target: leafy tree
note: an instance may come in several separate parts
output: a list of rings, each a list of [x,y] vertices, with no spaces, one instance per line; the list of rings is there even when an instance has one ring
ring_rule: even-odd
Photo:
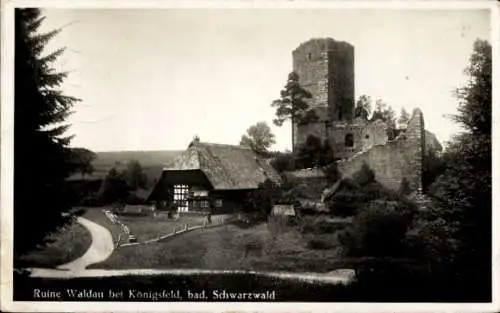
[[[106,204],[118,202],[125,202],[125,200],[129,194],[130,188],[127,183],[123,174],[119,172],[113,167],[107,174],[97,194],[98,201],[102,204]]]
[[[270,163],[273,168],[280,173],[282,173],[286,171],[293,171],[295,168],[295,159],[292,153],[290,152],[288,153],[279,153],[273,156]]]
[[[372,116],[372,121],[379,119],[386,123],[390,128],[395,129],[396,124],[395,113],[391,106],[387,106],[387,104],[380,99],[378,99],[375,105],[376,107]]]
[[[141,164],[136,160],[132,160],[127,163],[126,168],[122,174],[127,184],[131,190],[135,190],[139,188],[145,188],[147,184],[147,177],[142,168]]]
[[[454,120],[464,126],[464,132],[455,137],[445,153],[446,167],[444,172],[430,188],[431,195],[438,201],[439,206],[443,208],[431,216],[426,218],[425,222],[440,220],[440,223],[445,225],[447,231],[438,239],[443,240],[446,244],[439,252],[443,256],[453,251],[453,262],[443,270],[437,263],[431,263],[432,268],[443,271],[447,281],[451,284],[463,290],[469,297],[486,295],[491,294],[491,263],[492,214],[491,115],[492,100],[491,95],[491,45],[486,41],[478,40],[475,42],[469,66],[464,72],[469,76],[466,85],[458,90],[457,94],[459,102],[458,115],[454,116]],[[433,246],[426,246],[427,251]],[[478,272],[478,268],[484,269]]]
[[[278,126],[282,126],[286,120],[290,120],[292,123],[292,139],[294,136],[294,130],[293,123],[306,123],[317,118],[313,110],[310,110],[306,99],[312,98],[312,94],[308,91],[302,88],[299,83],[299,76],[294,71],[288,75],[288,80],[283,90],[282,89],[280,99],[274,100],[271,105],[271,106],[276,108],[275,119],[273,119],[273,123]]]
[[[361,95],[356,102],[355,115],[355,117],[360,117],[366,120],[368,120],[369,115],[371,114],[372,106],[371,102],[372,102],[371,98],[369,96],[365,95]]]
[[[43,243],[48,234],[55,231],[66,223],[68,218],[63,218],[62,213],[70,209],[69,200],[64,193],[64,181],[72,169],[71,160],[71,153],[68,146],[72,137],[65,134],[69,126],[65,121],[73,105],[78,99],[63,94],[60,88],[68,73],[58,72],[51,65],[64,52],[62,48],[48,54],[42,54],[46,44],[59,33],[60,29],[54,30],[47,33],[39,33],[38,29],[44,19],[39,9],[15,9],[15,66],[14,150],[14,254],[17,256],[26,252]]]
[[[424,158],[423,163],[422,179],[423,187],[424,191],[428,191],[430,185],[445,171],[447,162],[444,156],[439,155],[438,152],[431,151],[427,151]]]
[[[253,150],[258,153],[263,153],[267,152],[272,145],[276,143],[275,139],[275,135],[272,133],[270,128],[266,122],[259,122],[254,125],[250,126],[247,130],[247,134],[242,136],[240,143],[240,145],[247,146]]]
[[[399,126],[399,128],[405,128],[406,130],[409,121],[410,119],[410,115],[406,110],[404,107],[401,110],[400,116],[399,117],[397,121]]]
[[[71,154],[71,162],[74,171],[78,171],[84,176],[87,174],[93,174],[94,168],[92,162],[96,159],[96,154],[88,149],[82,148],[73,148],[70,150]]]
[[[492,86],[491,82],[492,76],[492,69],[491,46],[487,41],[481,40],[477,40],[474,44],[473,53],[469,60],[470,64],[464,73],[468,76],[468,81],[464,87],[457,89],[456,94],[459,101],[459,106],[458,108],[459,114],[454,116],[454,120],[462,125],[468,133],[491,136],[491,114],[492,110],[491,105]]]

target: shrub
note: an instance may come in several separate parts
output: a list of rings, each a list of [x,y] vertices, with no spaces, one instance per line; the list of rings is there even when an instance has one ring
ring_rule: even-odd
[[[270,162],[271,165],[278,173],[282,173],[288,171],[293,171],[295,168],[295,164],[293,155],[290,153],[280,153],[273,157],[273,158]]]
[[[364,197],[360,190],[359,186],[355,185],[352,181],[347,180],[343,180],[340,187],[332,197],[328,199],[326,204],[328,208],[330,213],[336,216],[340,216],[345,217],[354,215],[363,205]]]
[[[336,232],[345,228],[345,223],[333,222],[326,220],[327,216],[319,215],[321,216],[303,218],[300,222],[299,225],[301,233],[308,234],[332,234]]]
[[[133,205],[136,205],[145,203],[145,199],[142,198],[132,193],[130,193],[126,196],[125,201],[125,203]]]
[[[358,172],[354,173],[353,178],[354,182],[359,185],[364,185],[375,181],[375,175],[374,173],[369,167],[365,162]]]
[[[245,211],[256,212],[260,212],[259,219],[265,219],[271,211],[274,204],[298,204],[297,200],[292,190],[295,185],[291,182],[287,182],[280,186],[270,180],[266,180],[265,182],[260,184],[258,189],[248,192],[244,201],[244,207]]]
[[[352,216],[359,212],[371,201],[379,199],[394,201],[399,201],[400,197],[397,193],[387,189],[376,181],[366,182],[362,185],[357,184],[354,180],[344,179],[342,182],[340,187],[334,195],[327,201],[327,205],[331,214],[344,217],[348,216]]]
[[[324,171],[327,179],[329,183],[333,183],[337,181],[340,177],[341,179],[341,175],[335,163],[332,163],[324,168]]]
[[[412,215],[413,209],[409,204],[401,201],[374,200],[370,202],[367,208],[354,217],[353,224],[339,234],[339,240],[344,247],[345,255],[352,257],[362,257],[366,256],[375,257],[401,257],[406,255],[405,235],[412,221]]]
[[[379,183],[375,181],[371,181],[373,182],[368,183],[360,188],[360,193],[364,196],[363,201],[367,202],[378,199],[393,200],[399,200],[399,194],[390,190],[389,190]]]
[[[357,212],[361,210],[364,204],[362,203],[357,202],[339,201],[335,201],[337,202],[333,202],[329,203],[328,210],[329,208],[330,213],[336,216],[343,217],[347,217],[355,215]]]
[[[398,191],[398,195],[403,196],[407,195],[411,193],[411,191],[409,183],[406,178],[403,178],[403,179],[401,183]]]
[[[331,248],[331,245],[323,240],[316,239],[312,239],[307,242],[307,247],[311,249],[318,250],[327,250]]]

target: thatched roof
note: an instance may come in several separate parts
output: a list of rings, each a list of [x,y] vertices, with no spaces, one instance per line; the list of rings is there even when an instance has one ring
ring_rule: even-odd
[[[221,144],[206,143],[197,141],[193,141],[187,150],[176,158],[172,167],[164,169],[167,171],[201,170],[206,176],[215,190],[225,190],[254,189],[258,188],[259,183],[263,183],[267,178],[278,183],[281,179],[279,175],[269,163],[267,160],[257,155],[254,151],[247,147]]]

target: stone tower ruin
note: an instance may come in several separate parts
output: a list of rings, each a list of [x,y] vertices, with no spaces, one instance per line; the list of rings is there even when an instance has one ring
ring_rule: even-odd
[[[329,38],[321,38],[313,39],[303,43],[293,51],[293,69],[299,76],[299,81],[302,87],[311,93],[313,98],[309,100],[309,107],[314,110],[318,118],[317,121],[306,124],[294,123],[294,136],[292,143],[294,149],[305,141],[310,134],[323,140],[335,138],[334,130],[339,122],[348,122],[354,118],[354,87],[354,47],[348,43],[339,41]]]
[[[307,40],[293,51],[293,71],[299,75],[299,84],[313,95],[308,101],[309,106],[316,114],[317,120],[302,123],[295,121],[292,141],[294,152],[311,136],[317,137],[323,142],[328,141],[333,151],[333,156],[342,177],[354,176],[365,166],[372,170],[376,180],[388,189],[397,190],[405,184],[413,192],[422,190],[422,176],[425,153],[425,134],[423,113],[418,108],[414,109],[406,129],[392,129],[380,119],[370,120],[365,116],[355,116],[354,47],[348,43],[328,38]],[[393,134],[390,138],[389,133]]]

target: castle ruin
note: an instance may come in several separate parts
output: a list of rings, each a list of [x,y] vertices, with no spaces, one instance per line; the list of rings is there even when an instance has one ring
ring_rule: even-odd
[[[314,111],[317,119],[304,123],[297,121],[293,123],[293,131],[292,146],[294,151],[304,143],[309,136],[315,136],[323,142],[328,141],[332,148],[335,158],[339,159],[338,167],[343,176],[351,176],[365,164],[374,171],[377,180],[389,189],[396,190],[405,180],[411,190],[416,191],[422,189],[422,178],[423,162],[425,155],[425,135],[423,115],[419,109],[414,110],[406,131],[400,133],[398,137],[390,140],[387,131],[388,126],[380,120],[369,121],[361,116],[355,116],[354,48],[351,44],[329,38],[309,39],[293,51],[293,71],[299,75],[299,84],[313,95],[308,101],[310,109]]]

